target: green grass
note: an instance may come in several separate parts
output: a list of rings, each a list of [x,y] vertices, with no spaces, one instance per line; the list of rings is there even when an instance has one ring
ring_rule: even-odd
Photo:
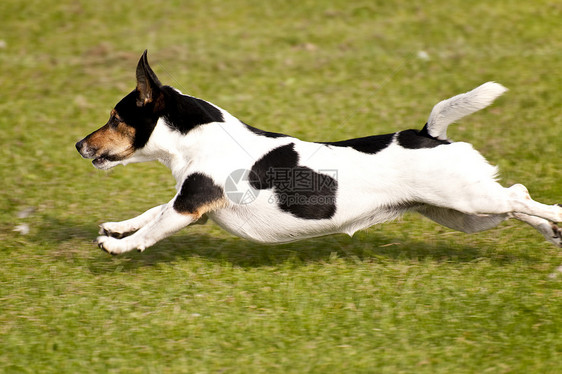
[[[97,171],[74,150],[74,142],[106,121],[112,106],[134,87],[134,69],[142,51],[148,47],[150,61],[162,81],[222,106],[249,124],[271,131],[290,133],[308,140],[336,140],[422,126],[435,102],[493,79],[512,89],[493,106],[451,127],[450,137],[470,142],[502,170],[503,184],[525,183],[537,200],[550,204],[562,200],[562,175],[560,171],[562,24],[562,6],[556,1],[314,1],[206,1],[202,2],[34,1],[3,0],[0,6],[0,181],[0,373],[104,373],[553,373],[562,371],[562,273],[553,277],[562,261],[560,252],[523,224],[509,221],[493,231],[474,235],[455,233],[414,215],[358,233],[354,238],[338,235],[277,246],[262,246],[235,238],[211,224],[189,228],[142,253],[110,258],[91,243],[101,222],[129,218],[174,196],[174,182],[168,170],[157,164],[133,165],[106,173]],[[20,224],[30,225],[27,236],[13,231]],[[34,211],[21,219],[18,214],[28,207]],[[431,59],[418,58],[418,51],[425,51]]]

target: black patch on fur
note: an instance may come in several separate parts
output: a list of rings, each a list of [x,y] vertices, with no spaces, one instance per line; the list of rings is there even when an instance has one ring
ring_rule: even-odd
[[[428,131],[428,125],[427,122],[419,133],[420,136],[428,137],[431,138],[435,138],[431,136]]]
[[[139,90],[134,90],[122,99],[114,108],[126,124],[135,128],[135,137],[133,145],[136,149],[144,147],[148,141],[157,122],[159,117],[165,117],[169,126],[183,134],[185,134],[197,126],[213,122],[223,122],[224,119],[220,110],[208,102],[193,97],[181,95],[169,86],[163,86],[157,89],[155,100],[147,103],[140,107],[136,104],[139,100]]]
[[[299,159],[298,155],[294,149],[294,144],[292,143],[273,149],[257,161],[254,164],[251,169],[252,173],[250,175],[250,184],[257,189],[264,189],[273,188],[276,182],[276,181],[268,176],[268,172],[277,169],[288,169],[296,167]]]
[[[137,100],[139,96],[139,91],[135,90],[126,96],[115,106],[115,110],[121,119],[129,126],[133,127],[135,130],[135,137],[133,143],[133,148],[138,149],[144,147],[148,141],[157,122],[159,116],[156,112],[154,103],[150,102],[141,107],[137,107]]]
[[[398,137],[397,137],[399,145],[405,148],[410,149],[433,148],[439,146],[439,145],[450,144],[450,142],[446,140],[442,140],[432,137],[427,133],[427,129],[424,133],[422,129],[422,131],[412,130],[406,130],[398,133]]]
[[[253,127],[244,123],[247,129],[254,133],[258,135],[267,137],[272,138],[287,137],[288,135],[266,131],[259,129]]]
[[[337,180],[325,174],[318,173],[307,167],[298,165],[299,158],[298,153],[293,149],[295,144],[291,143],[274,149],[255,162],[251,169],[250,180],[251,186],[257,189],[273,189],[275,194],[277,204],[280,209],[302,219],[329,219],[336,213],[336,202]]]
[[[162,86],[161,90],[164,96],[164,109],[162,115],[167,119],[168,125],[182,134],[186,134],[197,126],[213,122],[225,122],[221,112],[218,108],[206,101],[193,97],[180,94],[172,88],[168,86]]]
[[[201,173],[193,173],[188,176],[183,183],[181,190],[174,203],[173,208],[180,213],[196,213],[198,209],[207,204],[214,202],[223,198],[224,192],[222,188],[214,183],[214,181],[209,177]]]
[[[343,147],[350,147],[360,152],[370,154],[376,154],[390,145],[395,134],[388,134],[365,137],[346,140],[342,141],[332,142],[323,142],[320,144]]]

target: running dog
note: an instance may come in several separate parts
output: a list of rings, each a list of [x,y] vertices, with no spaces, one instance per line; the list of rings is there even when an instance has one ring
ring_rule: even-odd
[[[129,220],[103,223],[96,241],[99,247],[113,255],[135,250],[142,251],[190,224],[210,219],[232,234],[257,242],[280,243],[336,233],[352,234],[358,230],[393,219],[408,211],[416,211],[444,226],[469,233],[487,230],[511,217],[531,225],[555,246],[562,247],[562,231],[555,223],[562,221],[562,206],[546,205],[533,201],[526,188],[518,183],[506,189],[497,182],[497,169],[468,143],[450,141],[445,133],[450,124],[489,105],[507,90],[501,84],[488,82],[470,91],[440,102],[433,109],[422,130],[407,130],[394,133],[333,142],[307,142],[288,135],[264,131],[247,125],[216,105],[182,93],[177,89],[162,84],[149,65],[145,50],[136,69],[136,88],[116,104],[106,124],[77,143],[76,148],[82,157],[90,159],[96,168],[106,170],[118,165],[157,160],[169,167],[177,183],[177,192],[172,200]]]

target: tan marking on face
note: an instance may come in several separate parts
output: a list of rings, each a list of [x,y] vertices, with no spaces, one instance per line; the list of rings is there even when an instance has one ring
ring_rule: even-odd
[[[134,128],[124,123],[115,110],[112,110],[110,119],[104,126],[91,134],[86,139],[86,144],[89,148],[97,150],[95,157],[103,156],[114,160],[122,160],[131,156],[135,151],[133,144],[136,132]]]

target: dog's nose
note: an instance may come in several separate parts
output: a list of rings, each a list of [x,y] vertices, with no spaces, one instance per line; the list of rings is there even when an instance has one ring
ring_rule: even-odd
[[[83,153],[81,151],[83,146],[84,140],[82,140],[80,141],[75,144],[76,148],[79,153]]]
[[[85,140],[87,139],[82,139],[82,140],[76,143],[75,145],[77,150],[80,154],[82,157],[87,158],[91,157],[95,152],[95,150],[88,146],[87,142]]]

